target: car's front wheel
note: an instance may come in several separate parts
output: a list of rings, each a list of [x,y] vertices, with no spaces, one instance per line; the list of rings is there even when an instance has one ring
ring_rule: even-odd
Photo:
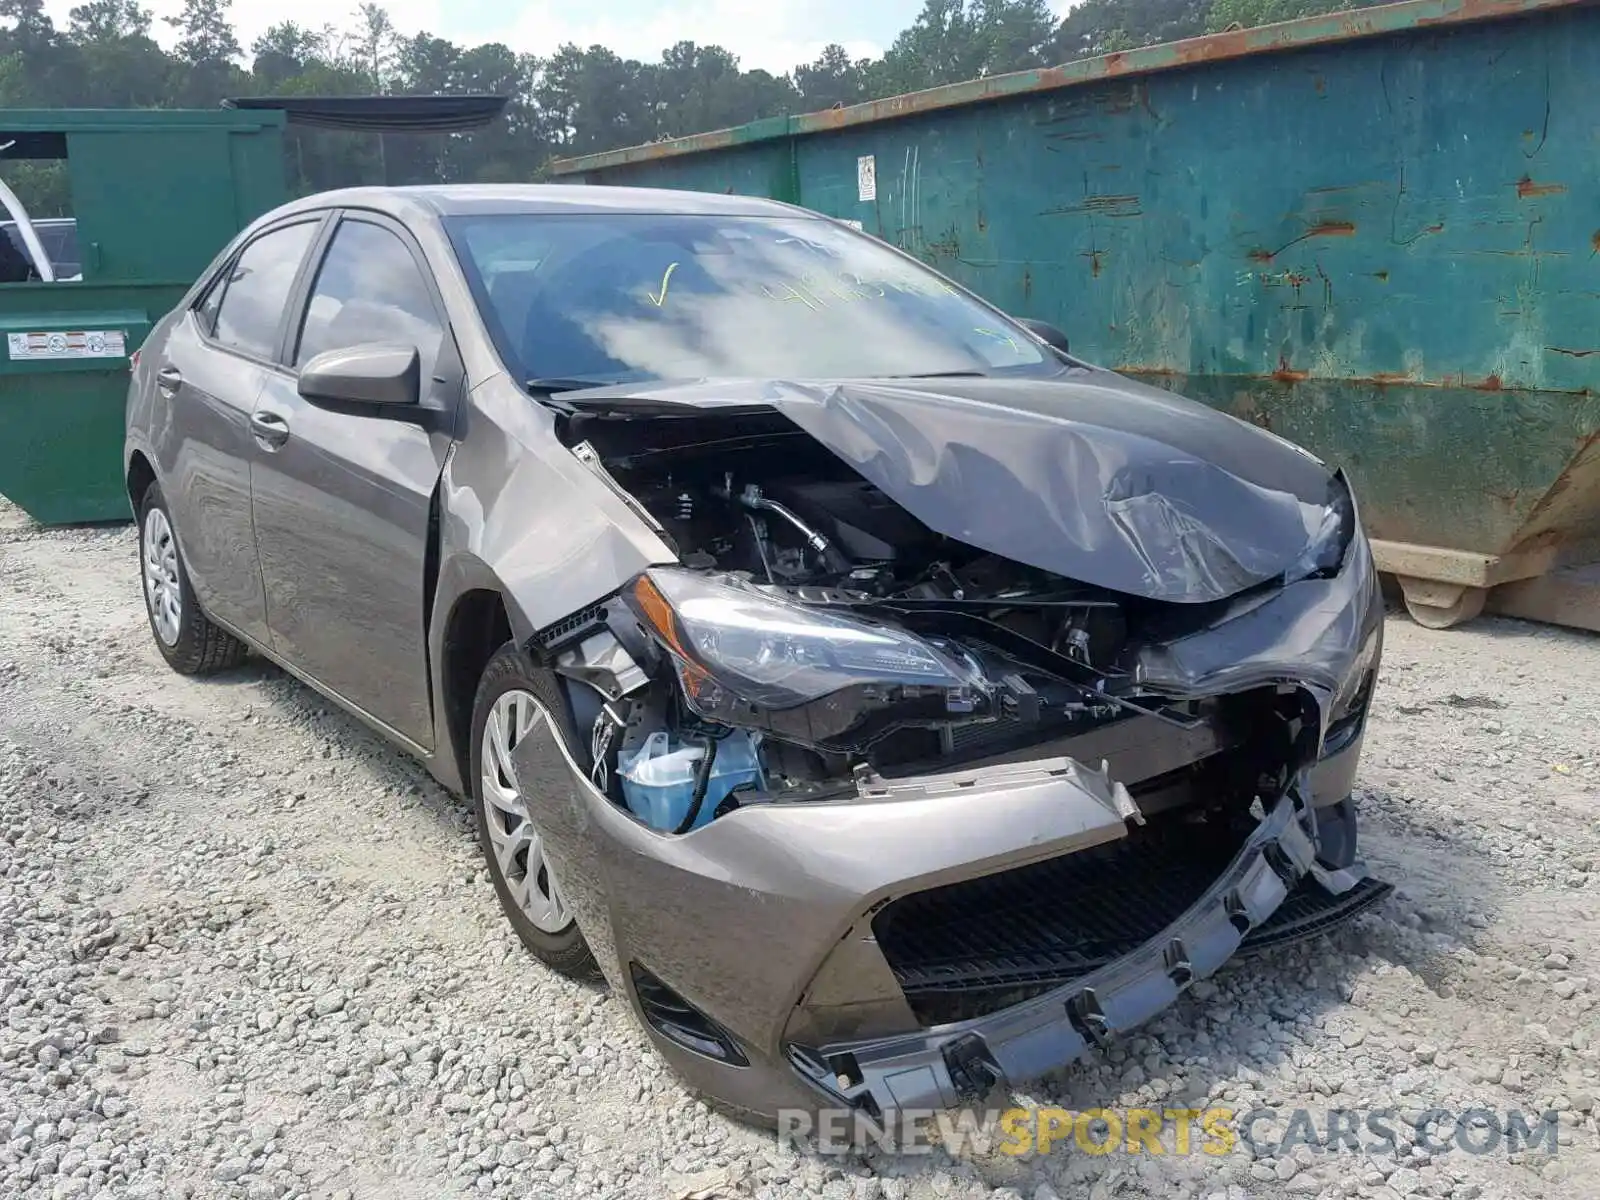
[[[508,643],[494,655],[481,677],[473,712],[471,774],[480,843],[501,905],[523,945],[544,963],[565,974],[582,979],[598,979],[598,967],[553,877],[512,760],[512,751],[545,721],[563,719],[549,714],[548,700],[535,697],[542,689],[516,645]]]
[[[171,516],[158,484],[152,483],[146,490],[139,507],[141,581],[149,623],[159,652],[173,670],[186,675],[203,675],[238,665],[247,656],[247,646],[208,619],[198,605],[175,535]]]

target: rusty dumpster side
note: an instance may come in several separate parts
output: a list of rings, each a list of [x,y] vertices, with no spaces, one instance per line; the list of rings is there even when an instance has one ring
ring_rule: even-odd
[[[1600,628],[1600,609],[1534,584],[1600,556],[1600,177],[1590,83],[1600,76],[1600,7],[1572,0],[1417,0],[1237,32],[558,163],[556,174],[596,182],[768,195],[850,221],[918,256],[1016,315],[1046,319],[1067,330],[1078,353],[1268,426],[1349,469],[1382,567],[1399,577],[1417,618],[1440,627],[1476,615],[1495,588],[1515,612]]]

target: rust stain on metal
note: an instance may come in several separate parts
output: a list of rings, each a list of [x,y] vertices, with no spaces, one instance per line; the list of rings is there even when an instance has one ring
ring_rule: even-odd
[[[1516,183],[1516,190],[1519,198],[1525,199],[1535,197],[1559,194],[1567,191],[1566,185],[1560,184],[1542,184],[1534,182],[1529,175],[1525,175]]]
[[[1596,230],[1591,236],[1591,246],[1593,254],[1600,254],[1600,230]]]
[[[1373,277],[1380,282],[1385,283],[1389,282],[1390,274],[1388,270],[1381,270],[1374,273]]]
[[[1317,375],[1291,367],[1285,357],[1280,357],[1279,369],[1267,374],[1250,373],[1229,378],[1254,381],[1268,380],[1291,384],[1306,381],[1326,382],[1346,386],[1384,388],[1394,386],[1441,390],[1460,389],[1482,391],[1503,391],[1556,396],[1588,397],[1596,394],[1589,388],[1531,388],[1523,386],[1507,388],[1499,376],[1492,375],[1481,381],[1471,381],[1459,373],[1440,378],[1417,377],[1400,372],[1380,372],[1369,375],[1350,376],[1340,375]],[[1118,373],[1168,377],[1181,380],[1187,373],[1170,369],[1150,366],[1117,366]]]
[[[1357,229],[1356,223],[1346,220],[1324,220],[1310,227],[1305,233],[1274,250],[1258,248],[1249,252],[1248,257],[1252,261],[1270,263],[1280,254],[1294,246],[1313,238],[1324,237],[1344,237],[1353,236]]]
[[[981,207],[977,210],[976,217],[976,229],[980,234],[987,232],[988,226],[987,218],[984,211]]]
[[[1033,279],[1030,267],[1025,267],[1022,279],[1022,287],[1024,299],[1031,299],[1031,295],[1033,286]]]
[[[1099,278],[1103,267],[1102,259],[1103,251],[1099,249],[1092,249],[1081,254],[1090,260],[1091,274],[1092,278]]]

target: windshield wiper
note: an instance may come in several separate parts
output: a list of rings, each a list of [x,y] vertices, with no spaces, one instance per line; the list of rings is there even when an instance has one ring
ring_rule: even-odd
[[[986,377],[986,372],[974,370],[952,370],[946,371],[896,375],[882,377],[890,379],[925,379],[971,377]]]
[[[525,381],[524,386],[531,391],[554,393],[612,386],[616,386],[624,381],[614,379],[569,377],[541,377]]]

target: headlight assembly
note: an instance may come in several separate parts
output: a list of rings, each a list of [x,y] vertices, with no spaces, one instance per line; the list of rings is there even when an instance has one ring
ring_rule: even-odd
[[[1370,686],[1382,645],[1382,629],[1379,625],[1369,633],[1357,656],[1350,666],[1343,683],[1333,699],[1331,713],[1334,720],[1339,720],[1351,714],[1359,703],[1367,703],[1370,699]]]
[[[1334,575],[1340,570],[1356,529],[1357,519],[1353,495],[1342,472],[1337,472],[1331,483],[1329,500],[1321,515],[1321,520],[1302,555],[1285,574],[1285,583],[1292,583],[1308,578]]]
[[[731,577],[719,580],[684,570],[654,569],[637,578],[623,596],[644,630],[671,656],[688,707],[704,719],[728,725],[767,730],[799,742],[829,749],[858,749],[897,726],[980,719],[993,707],[992,691],[977,667],[955,648],[923,639],[901,629],[817,610],[770,596]]]

